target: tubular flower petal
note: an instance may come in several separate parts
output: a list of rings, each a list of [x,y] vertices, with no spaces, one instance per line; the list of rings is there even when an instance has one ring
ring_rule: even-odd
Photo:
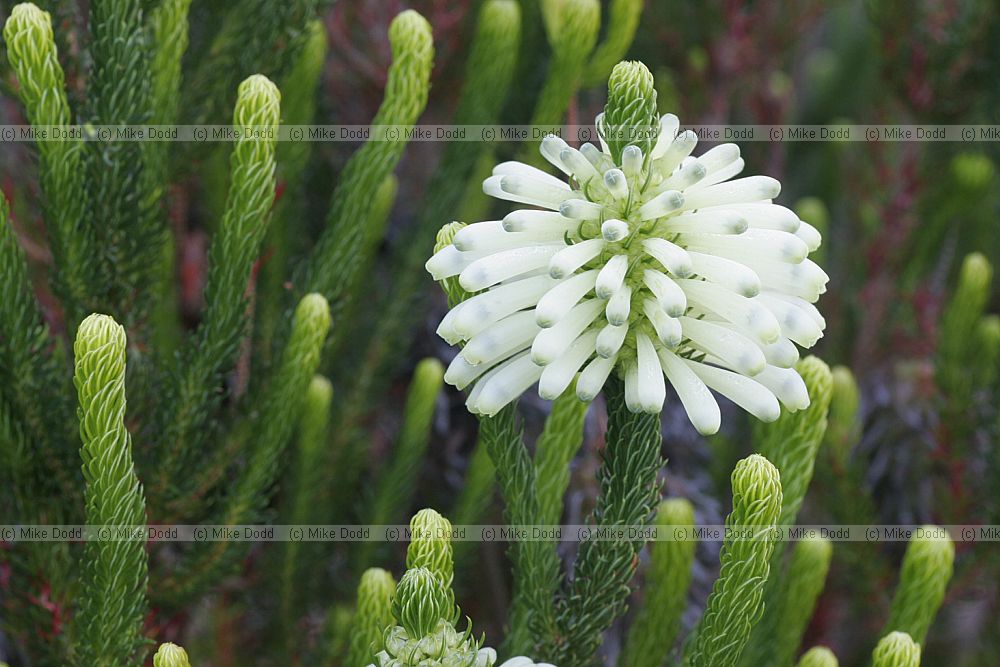
[[[637,144],[613,150],[586,143],[578,150],[553,137],[542,142],[541,154],[568,179],[567,183],[527,165],[504,162],[483,185],[487,194],[534,208],[514,210],[502,220],[469,224],[426,263],[433,276],[459,275],[462,286],[475,294],[446,317],[439,331],[448,342],[466,347],[445,380],[461,388],[474,384],[467,404],[474,413],[493,415],[540,379],[542,398],[553,398],[582,370],[576,391],[581,400],[591,400],[612,370],[626,381],[633,411],[659,412],[666,397],[665,384],[671,384],[698,430],[710,434],[719,428],[719,411],[710,388],[767,422],[777,418],[780,404],[793,411],[809,404],[794,367],[800,346],[810,348],[822,335],[826,323],[813,304],[825,290],[828,276],[806,256],[820,246],[819,233],[788,209],[770,202],[780,191],[779,181],[762,175],[731,180],[744,166],[736,145],[717,146],[697,158],[690,156],[698,139],[689,132],[675,136],[659,136],[645,156]],[[676,118],[668,113],[659,123],[675,134]]]

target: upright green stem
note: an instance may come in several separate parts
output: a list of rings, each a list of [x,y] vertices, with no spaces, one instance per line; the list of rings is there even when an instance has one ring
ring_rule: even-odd
[[[67,326],[71,328],[82,318],[85,308],[96,292],[95,264],[97,255],[93,228],[85,223],[86,189],[82,167],[83,141],[60,134],[56,137],[38,142],[41,184],[45,200],[48,238],[54,261],[56,287],[66,311]],[[18,92],[30,122],[36,128],[70,124],[71,118],[63,71],[60,65],[49,14],[29,2],[14,7],[4,29],[8,58],[17,75],[20,86]]]
[[[116,667],[142,661],[145,650],[142,628],[146,610],[147,555],[145,549],[145,499],[133,467],[130,436],[125,426],[125,330],[109,316],[94,314],[85,319],[79,327],[74,347],[75,359],[74,381],[78,391],[82,466],[86,488],[85,497],[87,525],[97,533],[97,538],[86,542],[80,566],[82,585],[79,612],[75,620],[78,627],[76,664],[98,667]],[[133,537],[120,540],[122,533]]]
[[[625,610],[630,591],[629,584],[635,572],[638,554],[645,542],[641,539],[604,540],[594,537],[581,542],[572,580],[564,600],[560,601],[558,639],[543,648],[542,657],[557,664],[585,665],[593,661],[604,632]],[[659,414],[633,413],[627,409],[622,384],[614,379],[605,389],[608,405],[608,430],[602,465],[598,473],[600,490],[591,520],[596,528],[644,525],[650,521],[659,498],[658,474],[663,462],[660,451],[662,442]]]

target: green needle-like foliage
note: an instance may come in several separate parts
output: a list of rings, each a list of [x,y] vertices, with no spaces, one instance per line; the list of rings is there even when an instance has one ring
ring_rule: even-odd
[[[305,395],[298,431],[295,463],[283,509],[283,523],[290,525],[312,524],[315,517],[314,502],[322,487],[323,479],[322,472],[327,456],[326,448],[333,391],[332,384],[324,377],[316,375],[311,380]],[[287,541],[282,544],[280,585],[281,613],[289,639],[294,640],[291,631],[302,593],[300,578],[303,568],[302,550],[313,551],[312,546],[298,541]]]
[[[146,172],[150,155],[143,142],[114,140],[111,136],[98,136],[98,140],[87,144],[88,214],[98,230],[102,303],[128,314],[131,321],[144,315],[165,238],[162,219],[155,211],[156,191]],[[151,82],[149,35],[145,25],[142,0],[92,0],[89,13],[91,67],[88,79],[88,116],[91,124],[116,128],[145,123],[150,120]]]
[[[9,208],[6,198],[0,192],[0,283],[3,287],[0,302],[0,398],[9,409],[8,416],[10,427],[20,435],[8,442],[22,442],[30,434],[34,456],[20,456],[18,447],[11,447],[9,464],[20,469],[21,474],[9,476],[15,496],[22,493],[26,499],[34,496],[28,489],[70,492],[75,488],[70,475],[70,452],[54,439],[48,420],[55,417],[61,420],[54,429],[57,434],[71,436],[73,417],[60,407],[65,404],[59,394],[65,387],[59,349],[55,355],[49,353],[50,337],[30,282],[26,262],[9,217]],[[47,511],[37,503],[28,503],[37,518],[45,517]]]
[[[255,320],[260,341],[260,351],[267,359],[284,304],[283,296],[288,273],[290,255],[303,250],[295,240],[302,235],[302,221],[304,214],[303,186],[313,147],[312,141],[281,141],[277,146],[278,182],[283,186],[283,194],[275,204],[273,216],[265,241],[268,260],[262,264],[258,281],[258,299]],[[302,49],[288,73],[279,83],[282,94],[283,124],[287,126],[312,124],[315,119],[319,88],[328,47],[325,27],[318,19],[309,24]]]
[[[153,667],[191,667],[187,652],[181,647],[172,643],[161,644],[153,658]]]
[[[253,129],[236,141],[231,160],[231,183],[222,225],[211,246],[205,297],[206,307],[201,324],[183,356],[183,365],[175,374],[169,401],[165,401],[156,422],[166,456],[162,466],[164,480],[170,480],[187,464],[205,438],[208,419],[220,398],[218,389],[223,373],[232,366],[247,328],[247,303],[245,294],[266,228],[275,190],[275,156],[276,130],[280,115],[280,92],[267,78],[255,74],[241,83],[233,120],[234,128]]]
[[[754,422],[754,441],[756,450],[780,470],[783,499],[780,521],[782,525],[793,525],[812,478],[817,451],[824,438],[827,425],[827,415],[832,393],[832,378],[828,366],[819,358],[811,356],[799,362],[795,368],[806,384],[810,400],[809,408],[795,412],[784,412],[777,421],[770,423]]]
[[[445,146],[440,164],[431,177],[417,221],[406,230],[398,246],[398,257],[393,265],[399,268],[393,290],[378,322],[367,364],[369,372],[385,375],[384,365],[393,362],[395,346],[388,343],[409,335],[422,309],[412,307],[423,286],[423,267],[427,252],[426,239],[444,222],[454,219],[458,205],[479,156],[487,152],[485,144],[474,141],[452,141]],[[486,0],[480,9],[465,72],[466,76],[452,122],[457,125],[492,124],[497,121],[514,72],[520,42],[521,8],[514,0]]]
[[[921,660],[921,646],[911,638],[907,633],[894,631],[884,637],[874,649],[872,657],[872,667],[919,667]]]
[[[923,526],[915,533],[908,546],[904,557],[898,586],[891,605],[890,617],[886,625],[886,630],[897,630],[907,633],[917,644],[923,644],[928,631],[941,604],[953,572],[954,544],[944,529],[936,526]]]
[[[177,124],[182,76],[182,60],[189,43],[188,16],[191,0],[164,0],[155,7],[150,16],[149,29],[151,43],[150,122],[159,125]],[[159,226],[163,238],[158,241],[161,248],[157,293],[151,312],[151,334],[157,354],[164,358],[170,357],[174,352],[181,337],[177,314],[177,298],[174,279],[174,257],[176,250],[168,226],[164,224]],[[142,174],[148,184],[146,191],[151,200],[147,203],[154,217],[160,214],[170,172],[170,144],[165,142],[148,141],[143,143],[146,154],[146,169]]]
[[[558,6],[548,35],[553,54],[544,85],[535,106],[530,122],[534,126],[552,126],[562,123],[571,100],[580,87],[588,59],[597,41],[601,19],[600,3],[596,0],[566,0],[552,4]],[[521,146],[521,160],[533,164],[542,164],[542,159],[537,151],[538,141],[527,141]]]
[[[192,85],[185,87],[185,107],[192,123],[220,123],[233,104],[235,87],[238,81],[254,73],[261,73],[276,81],[291,66],[305,41],[311,19],[321,0],[292,0],[276,3],[271,0],[247,0],[243,2],[223,4],[226,10],[219,30],[210,44],[206,57],[200,58],[192,76]]]
[[[660,533],[660,540],[651,545],[649,566],[645,576],[643,601],[630,626],[626,643],[618,663],[635,667],[662,667],[675,642],[679,629],[681,616],[685,608],[697,541],[692,538],[691,531],[695,524],[694,508],[687,500],[676,498],[661,502],[654,522]]]
[[[621,162],[622,152],[626,146],[633,145],[640,149],[644,158],[648,158],[659,131],[659,116],[657,110],[657,95],[653,75],[643,63],[636,61],[624,61],[615,66],[608,82],[608,100],[598,129],[609,147],[616,164]]]
[[[848,367],[836,366],[831,370],[832,388],[826,437],[832,459],[841,471],[846,469],[851,451],[860,437],[861,425],[858,416],[860,404],[860,394],[853,374]]]
[[[785,411],[777,421],[770,423],[758,422],[754,424],[754,441],[757,451],[771,462],[780,472],[783,498],[779,525],[793,526],[812,477],[817,454],[824,439],[832,390],[832,375],[826,364],[816,357],[810,356],[799,362],[796,368],[806,384],[810,399],[810,407],[793,413]],[[784,630],[789,630],[782,600],[790,580],[786,577],[773,576],[766,584],[765,609],[748,648],[743,657],[743,666],[790,665],[800,637],[787,639],[796,643],[792,646],[775,646],[774,637]],[[776,572],[780,571],[785,542],[781,541],[775,545],[771,566]]]
[[[767,599],[765,614],[754,633],[754,641],[761,642],[744,655],[744,664],[751,664],[755,667],[789,667],[793,664],[794,658],[824,586],[832,554],[832,542],[815,534],[798,541],[792,551],[790,563],[786,572],[771,578],[778,583],[774,588],[774,594]],[[748,661],[747,656],[758,656],[758,662]]]
[[[408,547],[406,562],[407,569],[424,568],[430,571],[440,578],[445,587],[450,590],[454,574],[454,561],[453,546],[451,541],[452,523],[433,509],[422,509],[411,518],[410,525],[411,541]]]
[[[366,524],[381,525],[398,521],[405,515],[416,485],[421,463],[426,453],[435,406],[443,383],[444,368],[437,359],[426,359],[417,364],[404,410],[403,422],[389,466],[378,479],[375,495],[366,506]],[[369,559],[374,543],[366,542],[357,551],[357,561],[361,566]]]
[[[246,464],[235,480],[219,511],[216,523],[223,525],[239,525],[259,519],[269,500],[282,471],[283,454],[300,417],[308,386],[318,367],[321,353],[331,322],[328,304],[320,294],[308,294],[301,300],[294,313],[291,336],[276,365],[276,369],[258,398],[259,411],[249,426],[252,433]],[[236,551],[231,542],[200,543],[162,588],[164,599],[175,604],[200,591],[207,583],[215,580],[231,563]]]
[[[586,69],[584,84],[589,87],[603,84],[607,79],[614,66],[623,58],[631,45],[637,29],[644,5],[643,0],[611,0],[608,10],[608,20],[604,38],[592,55]]]
[[[797,664],[797,667],[839,667],[839,663],[834,653],[825,647],[813,647],[802,656]]]
[[[623,384],[613,381],[605,390],[608,403],[608,422],[607,441],[598,475],[600,490],[591,520],[596,528],[643,525],[650,521],[660,497],[657,475],[662,465],[661,447],[662,441],[659,415],[631,412],[626,407]],[[542,652],[542,657],[556,664],[586,665],[593,660],[604,632],[626,609],[630,582],[635,572],[638,552],[643,548],[643,541],[625,539],[611,540],[590,539],[582,541],[574,570],[574,577],[559,610],[560,641],[550,649]]]
[[[963,262],[956,290],[942,316],[936,365],[936,377],[941,394],[944,398],[944,417],[949,439],[959,454],[967,450],[971,424],[968,415],[975,387],[973,380],[982,363],[978,346],[970,344],[970,335],[974,334],[981,319],[990,294],[992,268],[985,256],[979,253],[974,253],[967,256]]]
[[[381,649],[384,630],[393,624],[392,604],[396,591],[396,582],[390,573],[380,568],[370,568],[363,573],[357,591],[357,605],[352,620],[349,633],[350,641],[345,665],[367,665]]]
[[[69,322],[74,323],[80,319],[95,287],[92,259],[96,256],[93,230],[85,221],[86,188],[81,167],[83,146],[81,140],[60,134],[36,143],[39,152],[41,185],[45,198],[45,211],[49,244],[54,258],[56,287],[63,300]],[[64,74],[59,62],[49,14],[31,3],[15,5],[5,25],[3,34],[9,60],[15,71],[20,85],[18,92],[30,123],[40,131],[46,126],[71,124],[71,113],[67,98]]]
[[[731,667],[736,664],[754,626],[763,612],[763,597],[776,537],[775,527],[782,509],[782,486],[778,469],[762,456],[755,454],[738,462],[732,476],[733,510],[726,520],[727,533],[732,528],[736,533],[727,535],[722,547],[720,572],[709,598],[706,610],[694,632],[692,642],[686,647],[683,665],[687,667]]]
[[[82,467],[85,483],[86,522],[103,539],[86,541],[80,566],[82,586],[79,612],[75,620],[78,626],[77,664],[99,667],[117,667],[141,660],[144,644],[141,632],[146,609],[147,556],[145,550],[145,503],[142,489],[133,467],[130,435],[125,426],[125,330],[109,316],[95,314],[86,318],[78,329],[74,346],[75,362],[74,380],[78,393]]]
[[[393,52],[393,63],[390,68],[383,102],[372,122],[372,126],[395,126],[400,130],[398,135],[387,135],[384,140],[370,140],[353,155],[341,173],[327,218],[325,230],[317,242],[300,276],[295,282],[298,289],[318,292],[326,296],[334,309],[335,318],[339,314],[346,292],[361,262],[361,258],[356,250],[365,229],[357,221],[367,219],[372,202],[371,194],[395,168],[407,144],[404,130],[415,123],[426,104],[434,52],[431,28],[425,19],[415,11],[406,10],[394,19],[388,32]]]
[[[509,652],[520,653],[529,648],[526,644],[554,636],[555,630],[554,598],[559,586],[560,563],[554,549],[544,541],[514,541],[508,551],[514,574],[514,601],[512,605],[512,624],[507,641]],[[505,505],[505,516],[508,524],[522,528],[536,523],[538,512],[534,466],[523,441],[521,427],[518,422],[516,404],[510,404],[493,417],[481,417],[479,435],[493,463]]]
[[[538,523],[545,525],[556,524],[561,520],[563,509],[563,497],[570,481],[570,464],[583,443],[583,427],[589,405],[576,398],[574,383],[553,404],[542,433],[538,438],[534,460],[537,483],[536,490],[539,508]]]

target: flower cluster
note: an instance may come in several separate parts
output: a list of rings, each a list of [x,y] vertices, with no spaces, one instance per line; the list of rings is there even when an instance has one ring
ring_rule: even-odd
[[[575,390],[580,400],[592,401],[614,369],[624,378],[627,404],[632,411],[659,412],[664,404],[667,380],[674,387],[694,426],[704,434],[717,432],[721,420],[711,388],[764,421],[777,419],[781,403],[793,411],[809,405],[806,387],[793,368],[799,357],[796,345],[809,348],[821,337],[826,322],[813,304],[825,290],[828,275],[806,256],[820,246],[820,233],[790,210],[772,202],[781,189],[778,181],[765,175],[733,179],[745,167],[736,144],[723,144],[693,158],[697,135],[680,130],[676,115],[659,117],[658,137],[621,146],[609,138],[608,109],[596,119],[602,147],[585,142],[578,150],[554,135],[541,142],[541,155],[568,178],[568,182],[521,162],[500,163],[482,186],[488,195],[527,206],[496,220],[462,226],[425,266],[435,279],[453,281],[470,296],[453,308],[439,325],[438,335],[464,347],[449,367],[444,379],[460,389],[473,385],[467,404],[471,411],[492,416],[537,382],[539,395],[550,401],[565,391],[579,372]],[[639,89],[652,89],[652,78],[640,63],[623,63],[640,82]]]

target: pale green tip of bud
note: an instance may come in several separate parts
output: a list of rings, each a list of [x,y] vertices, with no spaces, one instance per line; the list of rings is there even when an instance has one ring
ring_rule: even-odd
[[[802,656],[798,662],[797,667],[838,667],[839,664],[837,658],[831,650],[825,647],[813,647]]]
[[[929,571],[950,578],[955,554],[954,543],[944,528],[932,525],[926,525],[920,527],[916,532],[907,549],[907,560],[911,557],[924,562]]]
[[[980,190],[990,185],[996,173],[996,169],[992,160],[985,155],[977,153],[963,153],[954,157],[951,163],[951,170],[955,180],[958,185],[969,190]]]
[[[455,235],[462,229],[467,226],[465,223],[455,221],[444,225],[437,233],[435,242],[434,251],[436,253],[448,246],[451,245]]]
[[[621,162],[622,152],[627,145],[638,146],[644,157],[648,155],[657,138],[660,126],[657,108],[657,95],[653,75],[645,65],[638,61],[622,61],[615,66],[609,78],[608,87],[608,98],[602,120],[600,130],[611,151],[617,165]]]
[[[802,220],[809,223],[814,227],[825,237],[829,224],[829,213],[826,205],[821,199],[814,197],[805,197],[798,200],[793,208],[797,216]]]
[[[832,392],[832,374],[827,364],[818,357],[814,356],[808,356],[798,362],[796,366],[796,370],[806,384],[811,404],[818,405],[821,409],[829,405]]]
[[[856,418],[860,403],[860,393],[854,375],[847,366],[836,366],[831,370],[832,388],[832,397],[830,409],[830,420],[845,422],[853,422]]]
[[[411,53],[418,57],[433,57],[433,39],[431,26],[424,17],[414,10],[405,10],[394,18],[389,29],[389,38],[395,58],[404,53]]]
[[[989,288],[992,276],[992,268],[990,263],[985,256],[978,252],[967,255],[963,262],[960,279],[960,289],[978,292],[986,292]]]
[[[521,16],[520,4],[514,0],[488,0],[480,11],[479,25],[494,31],[501,31],[519,27]]]
[[[307,389],[307,401],[318,406],[328,405],[332,402],[333,386],[329,379],[321,375],[315,375],[312,379]]]
[[[393,602],[392,611],[397,621],[406,631],[410,638],[421,638],[431,633],[440,621],[450,617],[452,613],[449,593],[437,575],[425,568],[415,568],[407,571],[399,582]]]
[[[78,359],[89,353],[110,347],[113,353],[124,356],[126,344],[126,334],[124,328],[115,321],[111,316],[96,313],[88,316],[79,325],[74,345],[74,351]]]
[[[315,293],[310,293],[303,297],[296,308],[295,313],[295,318],[296,322],[308,322],[315,326],[328,329],[330,325],[331,317],[328,302],[321,294]]]
[[[873,652],[872,661],[873,667],[918,667],[920,663],[921,651],[920,646],[906,632],[891,632],[880,641]]]
[[[621,61],[613,69],[608,81],[609,97],[636,98],[645,98],[655,95],[654,77],[649,69],[641,61]]]
[[[435,388],[435,386],[439,387],[442,383],[445,370],[441,362],[434,358],[426,358],[419,362],[415,369],[413,377],[413,382],[425,387]]]
[[[831,541],[817,532],[812,531],[798,541],[795,547],[796,553],[800,554],[810,562],[815,563],[817,568],[821,567],[824,569],[831,559],[833,550],[833,545]]]
[[[276,126],[280,118],[280,92],[276,85],[264,75],[254,74],[245,79],[239,86],[235,117],[235,124],[241,126]]]
[[[454,570],[453,559],[453,546],[451,542],[452,528],[450,521],[434,510],[429,508],[420,510],[411,518],[410,525],[412,540],[407,549],[407,569],[424,568],[438,576],[444,586],[450,588]]]
[[[396,591],[396,582],[391,573],[381,568],[369,568],[362,575],[358,587],[359,608],[368,606],[366,602],[372,601],[374,607],[382,606],[379,601],[390,601]]]
[[[737,462],[731,478],[735,507],[751,508],[754,516],[760,518],[759,522],[764,524],[773,523],[780,511],[782,500],[782,490],[779,471],[768,459],[758,454],[754,454]]]
[[[695,518],[694,507],[688,500],[681,498],[672,498],[662,501],[657,509],[655,520],[658,526],[686,526],[693,525]]]
[[[22,3],[13,7],[5,27],[5,39],[11,39],[6,33],[7,30],[18,32],[22,30],[41,30],[49,35],[52,35],[51,20],[49,13],[41,9],[33,3]]]
[[[163,643],[159,648],[153,658],[153,667],[191,667],[187,653],[182,647],[172,643]]]

